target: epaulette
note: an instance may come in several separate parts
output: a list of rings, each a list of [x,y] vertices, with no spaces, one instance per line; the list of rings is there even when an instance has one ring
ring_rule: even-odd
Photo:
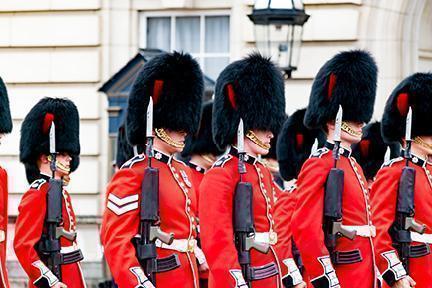
[[[232,156],[228,154],[222,156],[212,165],[212,169],[214,167],[223,167],[225,164],[226,163],[231,159],[232,159]]]
[[[320,148],[315,151],[311,154],[309,158],[320,158],[331,150],[327,149],[329,148],[323,147],[321,148]]]
[[[387,161],[383,163],[383,166],[382,164],[381,168],[386,167],[391,167],[393,164],[404,160],[404,158],[402,157],[396,157],[398,158],[394,158]]]
[[[39,190],[43,184],[45,184],[47,181],[45,179],[41,178],[39,179],[38,179],[34,181],[30,184],[30,188],[33,189]]]
[[[132,168],[133,165],[144,160],[145,159],[145,155],[143,154],[139,154],[130,159],[123,164],[120,169],[123,169]]]

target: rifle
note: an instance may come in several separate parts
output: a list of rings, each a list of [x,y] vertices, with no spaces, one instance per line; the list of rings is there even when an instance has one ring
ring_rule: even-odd
[[[330,171],[328,175],[325,188],[324,203],[324,215],[323,228],[325,239],[325,244],[329,252],[332,262],[336,264],[336,255],[335,251],[336,245],[336,240],[340,237],[344,236],[352,240],[355,238],[356,232],[345,228],[342,224],[342,199],[344,183],[344,171],[336,166],[340,158],[339,151],[341,140],[341,131],[343,110],[340,105],[336,118],[335,125],[334,143],[333,152],[334,166]]]
[[[56,159],[56,147],[55,124],[52,122],[49,133],[50,153],[48,158],[50,162],[50,169],[52,172],[52,176],[49,180],[49,186],[47,194],[47,206],[45,224],[47,229],[46,233],[43,233],[38,244],[38,250],[45,258],[47,266],[58,279],[62,282],[61,267],[65,260],[61,252],[60,237],[64,237],[71,241],[76,240],[76,233],[65,231],[61,225],[63,221],[62,216],[62,201],[63,179],[55,179],[55,172],[57,168]]]
[[[409,166],[409,162],[412,157],[411,150],[412,138],[411,140],[412,110],[410,106],[407,116],[406,123],[406,130],[405,137],[406,145],[404,153],[404,157],[406,161],[405,167],[402,169],[402,173],[400,177],[398,191],[397,200],[396,217],[394,222],[390,231],[395,247],[397,248],[400,259],[407,273],[409,273],[409,264],[411,237],[411,231],[423,234],[426,228],[424,224],[420,224],[415,221],[414,218],[415,213],[414,200],[415,178],[416,174],[415,168]]]
[[[270,247],[266,244],[260,243],[255,240],[255,231],[253,213],[253,195],[251,183],[243,181],[243,176],[246,172],[246,167],[244,163],[244,158],[245,154],[244,149],[244,131],[242,118],[240,121],[237,136],[238,156],[239,154],[238,170],[240,174],[240,179],[236,187],[234,199],[234,223],[235,243],[238,254],[238,259],[242,269],[242,274],[249,288],[253,277],[253,270],[251,266],[250,251],[253,248],[263,253],[268,253]]]
[[[171,270],[179,266],[179,261],[177,255],[169,256],[162,259],[157,259],[156,246],[155,241],[159,240],[163,243],[170,245],[174,239],[174,233],[166,233],[161,230],[158,223],[160,222],[159,209],[159,169],[152,166],[151,161],[154,155],[153,148],[153,143],[154,137],[152,132],[153,110],[153,102],[151,96],[147,111],[146,135],[147,141],[146,150],[146,154],[148,161],[148,165],[144,170],[144,176],[141,187],[140,216],[140,221],[138,235],[135,239],[136,255],[148,279],[156,286],[154,273]]]

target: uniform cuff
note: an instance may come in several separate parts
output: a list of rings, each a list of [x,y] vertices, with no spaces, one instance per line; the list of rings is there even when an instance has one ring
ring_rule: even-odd
[[[407,275],[407,273],[400,260],[398,256],[394,250],[390,251],[388,251],[381,254],[381,256],[385,258],[387,262],[387,268],[382,275],[382,277],[386,282],[389,286],[393,286],[395,282],[403,278]]]
[[[287,258],[289,259],[285,259],[281,262],[287,267],[287,273],[286,275],[282,275],[283,282],[285,287],[292,287],[299,284],[303,282],[303,279],[301,274],[293,258]]]
[[[318,260],[322,266],[324,271],[324,274],[315,278],[311,280],[311,282],[315,288],[340,288],[339,280],[338,279],[335,271],[332,264],[329,256],[325,256],[323,257],[319,257]]]
[[[36,287],[47,288],[47,287],[51,287],[58,283],[59,279],[54,275],[52,271],[48,269],[48,267],[40,260],[34,261],[31,265],[39,269],[40,273],[40,276],[33,283]]]

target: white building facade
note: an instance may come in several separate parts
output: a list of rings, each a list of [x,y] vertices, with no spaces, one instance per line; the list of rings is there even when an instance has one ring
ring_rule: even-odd
[[[255,45],[253,23],[246,17],[252,10],[253,0],[40,0],[27,1],[2,0],[0,4],[0,75],[7,84],[14,123],[14,131],[5,138],[0,148],[0,164],[9,171],[9,207],[10,221],[9,230],[8,265],[15,287],[19,287],[23,275],[11,247],[18,204],[22,195],[27,189],[24,170],[18,159],[20,126],[25,115],[36,102],[44,96],[69,98],[77,104],[81,119],[81,140],[82,154],[80,167],[72,176],[69,189],[73,197],[74,207],[79,218],[78,228],[79,238],[85,257],[84,267],[90,283],[94,283],[108,276],[103,264],[103,255],[100,245],[98,229],[103,208],[104,191],[111,172],[112,148],[109,140],[106,96],[96,90],[138,52],[138,48],[157,48],[165,50],[183,50],[192,53],[200,62],[206,75],[213,78],[230,62],[239,59],[254,49]],[[305,25],[298,69],[286,83],[287,112],[291,113],[307,105],[312,81],[320,66],[338,51],[358,48],[367,49],[375,56],[379,69],[378,91],[374,119],[379,120],[386,98],[401,79],[414,72],[432,70],[432,0],[304,0],[306,12],[312,16]]]

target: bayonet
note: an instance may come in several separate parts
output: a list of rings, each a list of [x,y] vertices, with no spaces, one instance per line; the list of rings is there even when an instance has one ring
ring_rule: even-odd
[[[341,105],[339,105],[339,108],[336,116],[335,123],[335,128],[334,139],[333,139],[335,143],[341,141],[341,130],[342,124],[343,110]]]
[[[318,140],[319,139],[315,138],[314,142],[311,148],[311,154],[315,153],[318,149],[318,144],[319,146]]]

